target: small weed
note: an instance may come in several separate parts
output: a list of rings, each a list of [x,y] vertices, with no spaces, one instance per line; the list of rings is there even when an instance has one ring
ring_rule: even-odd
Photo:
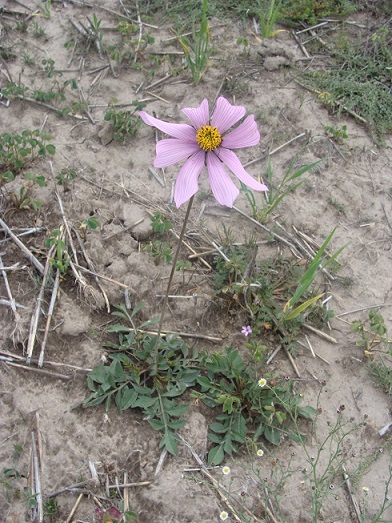
[[[50,249],[53,249],[54,255],[50,260],[53,267],[59,270],[62,275],[65,275],[68,270],[70,257],[68,252],[66,243],[65,243],[63,234],[61,230],[56,229],[52,231],[48,238],[45,241],[45,246]]]
[[[266,8],[260,7],[260,13],[259,17],[260,23],[260,33],[263,38],[270,38],[276,35],[279,31],[274,30],[275,25],[280,17],[282,8],[282,2],[279,0],[276,3],[275,0],[270,0],[269,4]]]
[[[173,228],[173,226],[171,222],[170,222],[165,214],[159,211],[156,211],[153,215],[151,219],[151,223],[153,231],[158,234],[163,234],[167,232]]]
[[[24,176],[25,181],[18,191],[14,191],[5,195],[5,199],[12,204],[15,208],[20,210],[27,209],[31,209],[37,212],[42,206],[44,202],[34,199],[31,193],[34,185],[38,185],[39,187],[43,187],[47,184],[44,176],[37,176],[30,173],[25,173]]]
[[[60,509],[59,505],[56,499],[54,498],[50,498],[46,501],[45,501],[43,506],[44,510],[44,515],[47,516],[54,516],[59,513]]]
[[[344,143],[344,140],[348,138],[347,127],[347,125],[343,125],[339,128],[335,128],[332,126],[324,126],[324,128],[326,132],[329,137],[334,139],[338,144],[340,144]]]
[[[47,38],[47,34],[40,24],[39,26],[38,22],[34,21],[33,21],[32,25],[33,29],[33,36],[38,39],[43,38]]]
[[[269,189],[267,193],[262,193],[261,198],[261,207],[260,210],[254,192],[250,190],[242,183],[241,188],[251,206],[253,218],[262,223],[266,222],[284,198],[304,183],[305,179],[300,179],[305,173],[309,173],[321,162],[319,161],[304,166],[295,171],[295,159],[291,164],[288,170],[281,181],[276,188],[274,187],[272,165],[268,158],[266,177],[266,183]]]
[[[64,192],[66,192],[70,190],[70,184],[76,179],[77,175],[77,173],[75,169],[69,168],[64,168],[55,176],[56,182],[57,184],[62,186],[64,190]]]
[[[26,52],[22,52],[22,57],[25,64],[30,66],[34,66],[35,64],[35,62],[33,58]]]
[[[339,214],[344,215],[346,215],[346,209],[345,205],[341,203],[332,196],[330,194],[327,199],[328,203],[333,206],[337,210]]]
[[[132,102],[133,109],[129,111],[110,109],[106,112],[104,117],[105,121],[109,121],[112,123],[114,130],[114,139],[120,141],[125,142],[129,138],[134,136],[137,132],[141,124],[141,119],[135,114],[146,106],[145,104],[137,101]]]
[[[152,257],[153,257],[156,264],[159,264],[162,259],[167,263],[171,262],[173,258],[173,250],[171,245],[168,241],[153,240],[148,244],[143,247],[143,250],[146,251],[151,252]]]
[[[19,443],[14,443],[13,446],[13,452],[12,456],[13,460],[18,461],[23,452],[23,446]]]
[[[370,365],[370,374],[373,379],[380,385],[383,391],[389,395],[392,395],[392,365],[388,359],[388,363],[384,358],[380,357],[380,363],[376,362],[372,362]]]
[[[87,237],[87,233],[91,231],[96,229],[99,225],[99,221],[98,220],[95,216],[92,216],[88,218],[84,220],[83,220],[79,227],[79,229],[82,233],[84,239],[85,241]]]
[[[49,19],[50,19],[51,15],[51,10],[50,12],[52,0],[41,0],[40,4],[40,8],[43,14],[44,18]]]

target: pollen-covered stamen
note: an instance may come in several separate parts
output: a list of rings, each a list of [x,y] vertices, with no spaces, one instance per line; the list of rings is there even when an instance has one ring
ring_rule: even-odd
[[[212,127],[208,125],[200,127],[196,134],[196,139],[201,149],[205,151],[215,150],[222,142],[222,138],[220,133],[216,127]]]

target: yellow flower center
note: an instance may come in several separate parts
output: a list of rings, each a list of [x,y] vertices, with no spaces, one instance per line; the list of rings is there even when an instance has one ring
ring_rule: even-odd
[[[205,151],[214,150],[221,144],[222,140],[221,134],[216,127],[212,127],[208,125],[200,127],[196,134],[196,139],[201,149]]]

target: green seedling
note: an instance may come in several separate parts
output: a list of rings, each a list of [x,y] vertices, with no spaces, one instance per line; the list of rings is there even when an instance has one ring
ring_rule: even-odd
[[[60,508],[58,503],[56,499],[54,498],[49,498],[48,500],[44,502],[43,506],[44,510],[44,515],[50,517],[50,516],[54,516],[60,512]]]
[[[151,219],[151,223],[154,233],[162,235],[163,234],[164,234],[173,228],[173,226],[171,222],[170,222],[165,214],[159,211],[156,211],[153,215]]]
[[[324,128],[328,136],[332,138],[339,144],[345,143],[344,142],[344,140],[348,138],[347,127],[347,125],[343,125],[339,128],[335,128],[332,126],[324,126]]]
[[[86,240],[88,232],[89,232],[98,228],[99,227],[99,223],[98,219],[94,216],[92,216],[82,221],[81,226],[80,224],[79,229],[82,233],[84,240]]]
[[[68,270],[70,257],[68,252],[66,243],[64,241],[62,231],[57,229],[53,230],[49,237],[45,241],[45,246],[50,249],[54,247],[54,257],[50,259],[52,266],[59,270],[62,275],[66,274]]]
[[[370,330],[367,328],[366,323],[356,320],[352,322],[352,331],[359,334],[360,338],[355,344],[359,347],[363,347],[364,353],[367,356],[373,356],[377,352],[383,352],[389,355],[392,355],[392,339],[387,337],[387,330],[384,319],[380,312],[374,308],[369,311],[369,320]],[[380,350],[376,348],[380,346]]]
[[[55,177],[56,183],[59,185],[63,187],[64,191],[65,192],[69,191],[71,183],[76,179],[77,175],[77,173],[75,169],[69,168],[63,168]]]
[[[179,41],[183,49],[187,66],[190,69],[193,81],[195,85],[199,84],[204,73],[208,66],[208,60],[211,53],[211,49],[209,43],[209,27],[207,15],[208,7],[208,0],[202,0],[202,12],[200,29],[198,33],[194,34],[192,40],[184,36],[179,36]]]
[[[37,212],[42,206],[44,203],[32,197],[31,193],[34,186],[44,187],[46,183],[44,176],[37,176],[30,173],[25,173],[23,185],[17,190],[10,192],[3,192],[3,195],[6,201],[12,204],[15,208],[20,210],[25,209],[31,209]],[[7,175],[10,173],[4,173],[8,179],[8,181],[11,181],[11,177]]]
[[[143,250],[151,252],[151,254],[154,259],[157,265],[163,259],[166,263],[170,263],[173,258],[173,250],[171,245],[168,241],[153,240],[147,245],[143,247]]]

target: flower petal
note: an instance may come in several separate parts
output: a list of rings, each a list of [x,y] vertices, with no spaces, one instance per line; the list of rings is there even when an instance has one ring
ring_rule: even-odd
[[[230,178],[226,170],[221,162],[215,154],[211,152],[207,152],[207,168],[211,189],[215,198],[219,203],[228,207],[232,207],[239,193],[239,191]]]
[[[185,141],[195,141],[195,131],[190,125],[186,124],[182,124],[168,123],[151,116],[144,111],[139,111],[138,114],[146,124],[155,127],[165,133],[172,137],[181,139]]]
[[[241,124],[222,138],[222,146],[230,149],[235,148],[233,149],[252,146],[258,144],[260,140],[260,134],[256,123],[253,115],[249,115]]]
[[[267,191],[268,189],[266,185],[262,184],[257,181],[250,175],[245,170],[236,154],[231,150],[220,147],[215,152],[217,155],[227,166],[239,180],[250,188],[257,191]]]
[[[200,148],[196,141],[192,143],[178,139],[163,139],[158,142],[156,146],[156,157],[153,165],[157,168],[167,167],[187,158],[200,150]]]
[[[217,101],[213,116],[212,115],[211,123],[212,127],[217,127],[220,133],[222,134],[229,129],[236,123],[245,115],[246,111],[245,107],[241,106],[236,106],[232,105],[223,97],[219,97]]]
[[[192,123],[194,128],[197,130],[204,126],[209,124],[209,107],[208,100],[205,98],[198,108],[185,108],[181,110],[189,119]]]
[[[189,158],[181,169],[176,179],[174,193],[174,200],[177,208],[191,198],[198,190],[198,179],[204,164],[205,152],[200,150]]]

